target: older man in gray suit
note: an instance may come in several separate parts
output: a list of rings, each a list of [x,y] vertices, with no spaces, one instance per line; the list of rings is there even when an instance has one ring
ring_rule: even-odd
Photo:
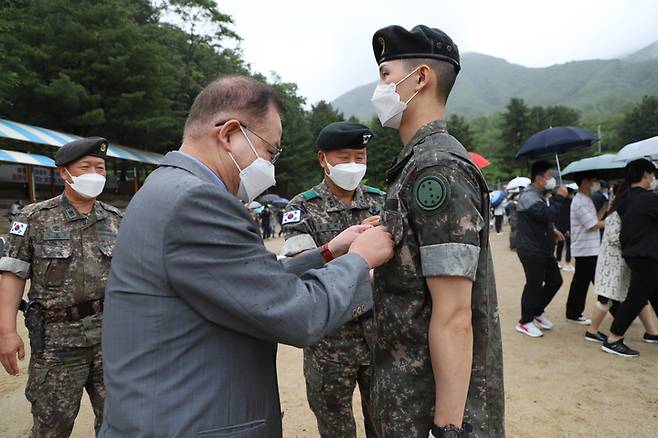
[[[337,327],[367,311],[372,305],[369,269],[384,263],[392,256],[392,240],[384,228],[351,227],[324,247],[281,263],[265,249],[257,227],[243,205],[274,183],[274,168],[281,135],[280,104],[271,88],[250,78],[235,76],[216,80],[198,95],[189,113],[181,150],[169,153],[131,201],[119,233],[107,287],[102,341],[107,397],[101,437],[280,437],[282,432],[275,363],[277,342],[300,346],[313,344]]]

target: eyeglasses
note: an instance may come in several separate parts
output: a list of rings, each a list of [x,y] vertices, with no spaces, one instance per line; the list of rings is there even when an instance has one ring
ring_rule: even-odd
[[[244,129],[248,131],[254,135],[266,144],[272,150],[274,150],[271,161],[274,165],[279,158],[283,150],[284,149],[282,145],[277,146],[264,139],[264,138],[245,125],[240,122],[240,124]],[[214,125],[217,127],[224,125],[226,121],[222,122],[218,122]]]

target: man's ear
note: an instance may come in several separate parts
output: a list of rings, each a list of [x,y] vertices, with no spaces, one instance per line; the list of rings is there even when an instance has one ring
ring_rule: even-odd
[[[70,182],[69,179],[70,178],[66,170],[66,168],[65,166],[61,166],[57,168],[59,173],[60,178],[65,181]]]
[[[418,69],[418,78],[415,87],[415,91],[419,91],[424,88],[430,84],[432,80],[432,71],[429,66],[425,64],[421,64]]]
[[[216,134],[216,138],[221,147],[222,147],[228,152],[232,152],[231,145],[231,137],[235,132],[240,130],[240,122],[235,119],[230,119],[225,123],[218,127]]]
[[[317,158],[319,163],[322,168],[324,168],[324,164],[326,161],[326,156],[324,152],[325,151],[319,150],[317,153]]]

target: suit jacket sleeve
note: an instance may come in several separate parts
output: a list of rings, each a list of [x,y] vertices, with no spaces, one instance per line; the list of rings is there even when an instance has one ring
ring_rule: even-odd
[[[295,274],[304,265],[319,266],[318,251],[311,251],[301,259],[289,262],[289,272],[264,246],[256,226],[242,205],[229,194],[209,184],[192,187],[176,201],[175,215],[167,225],[164,240],[164,258],[167,277],[174,292],[205,318],[214,323],[245,334],[266,340],[300,346],[312,345],[333,330],[372,306],[372,294],[367,263],[358,255],[348,254],[335,260],[321,268],[308,270],[300,275]]]

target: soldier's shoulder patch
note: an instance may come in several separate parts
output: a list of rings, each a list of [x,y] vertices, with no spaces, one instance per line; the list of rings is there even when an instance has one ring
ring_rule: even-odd
[[[10,228],[9,233],[15,235],[20,236],[24,236],[27,231],[28,227],[28,224],[21,222],[15,221],[11,224]]]
[[[414,201],[418,206],[421,209],[425,211],[435,211],[444,205],[449,196],[449,185],[447,181],[443,176],[437,175],[429,175],[421,178],[415,183],[413,193]]]
[[[377,188],[369,186],[366,185],[365,188],[366,188],[366,192],[369,193],[378,195],[382,196],[386,194],[385,192]]]
[[[319,194],[313,188],[302,193],[302,195],[305,200],[310,200],[319,197]]]
[[[297,223],[301,221],[301,210],[290,210],[292,211],[285,212],[282,219],[282,225]]]

